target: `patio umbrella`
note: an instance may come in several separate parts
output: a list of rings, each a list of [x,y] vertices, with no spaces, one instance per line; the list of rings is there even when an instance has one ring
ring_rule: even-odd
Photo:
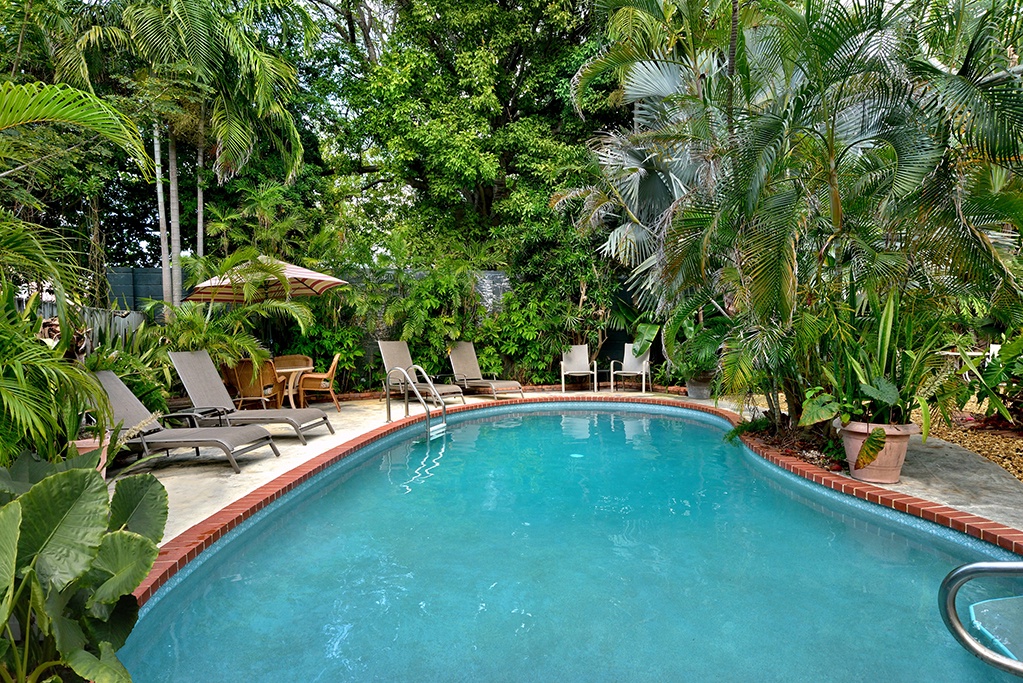
[[[254,300],[282,300],[291,297],[320,295],[331,289],[348,283],[341,279],[292,264],[263,256],[261,259],[266,263],[275,263],[279,265],[289,286],[287,291],[280,280],[269,276]],[[246,279],[243,271],[232,277],[231,270],[226,276],[212,278],[197,285],[186,299],[192,301],[224,303],[245,303],[242,288]]]

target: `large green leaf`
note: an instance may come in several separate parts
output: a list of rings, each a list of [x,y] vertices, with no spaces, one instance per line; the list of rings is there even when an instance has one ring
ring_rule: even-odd
[[[83,648],[87,645],[88,639],[74,615],[69,613],[68,605],[78,591],[77,585],[72,585],[61,591],[52,590],[45,601],[45,612],[52,625],[52,631],[59,652],[66,655]]]
[[[17,558],[18,540],[22,516],[21,506],[16,500],[0,509],[0,590],[2,594],[0,601],[0,623],[5,623],[9,617],[15,586],[14,582]]]
[[[150,539],[128,531],[114,531],[104,536],[98,554],[93,563],[94,570],[104,576],[105,580],[94,591],[85,605],[90,608],[93,603],[113,603],[122,596],[131,593],[145,578],[152,567],[158,554],[158,548],[155,542]]]
[[[860,388],[863,393],[870,398],[886,406],[892,406],[899,402],[899,395],[897,387],[887,378],[881,377],[874,380],[873,385],[869,384],[861,384]]]
[[[29,568],[22,578],[22,583],[29,583],[30,604],[34,619],[34,624],[39,633],[45,636],[51,634],[51,622],[46,608],[47,598],[47,594],[41,583],[37,574],[32,568]]]
[[[61,590],[69,583],[84,574],[89,568],[99,548],[102,537],[106,530],[109,510],[106,485],[96,470],[71,470],[53,475],[36,484],[20,498],[23,518],[18,548],[18,569],[34,564],[41,581]]]
[[[146,473],[122,479],[117,482],[113,496],[111,500],[109,530],[125,529],[141,535],[157,543],[162,539],[168,515],[168,497],[165,488],[152,474]]]
[[[839,414],[841,407],[832,395],[827,393],[820,393],[805,401],[802,408],[802,413],[799,422],[799,426],[804,427],[835,418]]]
[[[131,676],[118,659],[113,648],[109,643],[103,642],[100,646],[100,658],[84,650],[78,650],[66,656],[67,662],[76,673],[86,679],[98,683],[131,683]]]
[[[854,468],[859,469],[864,468],[876,460],[877,456],[884,447],[886,442],[886,436],[883,428],[879,427],[871,431],[863,443],[858,453]]]
[[[656,336],[660,330],[660,325],[645,323],[640,323],[636,329],[636,336],[633,342],[633,354],[637,357],[642,356],[650,347]]]
[[[139,605],[134,595],[125,595],[113,605],[96,604],[85,617],[82,623],[89,638],[94,642],[110,642],[116,651],[124,645],[138,619]],[[96,612],[102,613],[97,617]]]

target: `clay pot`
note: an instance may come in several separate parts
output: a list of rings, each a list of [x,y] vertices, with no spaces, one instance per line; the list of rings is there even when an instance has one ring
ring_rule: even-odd
[[[713,381],[713,374],[706,374],[697,376],[686,380],[686,386],[687,396],[694,399],[709,399],[711,396],[711,385]]]
[[[843,426],[837,418],[833,426],[841,433],[851,477],[873,483],[898,483],[908,447],[909,437],[922,431],[916,424],[896,425],[856,422],[850,422]],[[857,469],[855,465],[860,448],[867,437],[873,430],[880,427],[884,429],[886,437],[884,446],[875,460],[865,468]]]

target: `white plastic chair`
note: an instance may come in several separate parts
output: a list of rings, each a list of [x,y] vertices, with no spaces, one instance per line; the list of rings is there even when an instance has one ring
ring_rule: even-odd
[[[565,376],[593,375],[593,391],[597,393],[597,364],[595,360],[591,364],[589,360],[588,345],[572,345],[569,351],[563,353],[563,357],[560,364],[561,368],[561,376],[562,392],[565,393]]]
[[[624,344],[624,352],[623,361],[619,362],[615,360],[611,360],[611,392],[614,392],[615,379],[616,375],[621,376],[639,376],[641,379],[641,392],[645,394],[647,381],[651,374],[649,358],[650,352],[649,347],[640,357],[633,354],[633,344]],[[616,362],[620,369],[615,370]]]

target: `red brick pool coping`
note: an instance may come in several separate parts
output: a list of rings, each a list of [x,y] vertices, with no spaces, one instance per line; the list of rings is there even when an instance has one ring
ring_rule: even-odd
[[[144,604],[167,580],[221,537],[267,505],[320,472],[371,443],[425,419],[423,414],[398,420],[372,430],[313,458],[255,490],[190,528],[162,546],[153,569],[134,593],[140,605]],[[744,435],[743,441],[753,451],[775,465],[830,489],[922,518],[967,534],[1023,556],[1023,531],[943,505],[862,482],[828,471],[767,446],[753,438]],[[574,401],[615,403],[619,402],[687,408],[715,415],[737,424],[741,418],[731,411],[677,399],[651,398],[627,396],[560,395],[556,397],[501,399],[499,405],[508,405]],[[476,403],[468,405],[448,407],[448,413],[485,409],[496,403]],[[440,410],[430,413],[439,417]]]

